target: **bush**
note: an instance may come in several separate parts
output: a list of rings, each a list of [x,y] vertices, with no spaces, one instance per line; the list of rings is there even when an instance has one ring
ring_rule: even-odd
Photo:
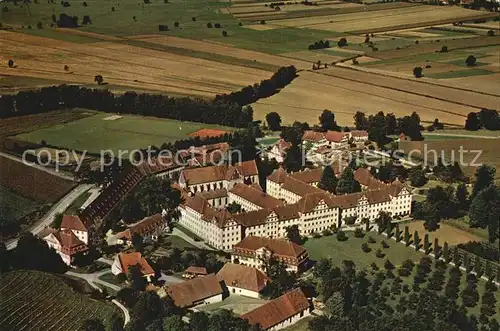
[[[176,28],[180,26],[180,24],[177,20],[175,23],[174,21],[174,27],[176,27]]]
[[[344,37],[343,37],[337,42],[339,43],[337,43],[339,47],[342,47],[347,46],[347,39]]]
[[[260,23],[261,24],[266,24],[265,20],[261,20]]]
[[[320,40],[308,46],[308,49],[311,50],[322,49],[331,47],[330,46],[330,44],[328,40],[324,41],[322,40]]]
[[[442,53],[448,52],[448,47],[446,46],[442,46],[441,50],[439,51]]]
[[[315,232],[312,234],[312,237],[318,239],[316,238],[321,238],[321,235],[319,233]]]
[[[385,240],[382,240],[381,242],[381,246],[385,249],[389,248],[390,247]]]
[[[376,241],[373,237],[369,236],[367,242],[370,243],[376,243]]]
[[[476,57],[472,55],[470,55],[470,57],[469,55],[465,61],[466,65],[469,66],[474,66],[476,63]]]
[[[363,251],[363,252],[367,253],[371,251],[372,250],[367,243],[363,243],[361,247]]]
[[[341,230],[339,230],[336,235],[338,241],[347,241],[348,239],[347,235]]]
[[[214,26],[216,28],[222,28],[221,24],[219,23],[215,23]]]
[[[322,235],[325,236],[329,236],[333,235],[333,232],[331,230],[327,229],[326,229],[322,231]]]
[[[383,250],[379,249],[376,251],[376,257],[379,258],[384,258],[385,256],[385,254],[381,251]]]
[[[487,36],[494,36],[495,34],[496,33],[492,30],[490,30],[487,32]]]
[[[83,4],[84,7],[88,7],[88,5],[86,1],[84,1]]]
[[[356,228],[354,231],[354,237],[359,238],[363,238],[365,234],[364,233],[361,228]]]
[[[37,24],[37,28],[39,29],[43,29],[43,25],[42,22],[38,22]]]
[[[415,40],[415,44],[419,44],[419,41],[417,40]]]
[[[192,21],[195,22],[196,21],[196,17],[192,17]]]
[[[413,75],[417,78],[419,78],[423,76],[423,69],[420,67],[414,67],[413,71]]]
[[[207,23],[207,28],[212,28],[213,27],[211,23],[209,23],[211,22]]]
[[[222,32],[222,36],[225,37],[229,36],[228,35],[227,31],[223,30]]]

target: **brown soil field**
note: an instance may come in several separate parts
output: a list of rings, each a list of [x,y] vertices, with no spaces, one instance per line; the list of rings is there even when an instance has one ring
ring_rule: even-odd
[[[450,51],[455,49],[474,48],[485,46],[496,45],[500,44],[500,36],[490,37],[481,36],[479,37],[450,40],[443,40],[438,42],[414,44],[409,47],[400,49],[395,49],[375,52],[371,52],[369,56],[381,59],[393,59],[426,53],[432,53],[440,50],[442,46],[447,46]]]
[[[251,25],[244,25],[243,27],[253,30],[260,31],[264,31],[278,29],[282,27],[274,25],[268,24],[253,24]]]
[[[500,178],[500,153],[498,153],[498,147],[500,143],[500,139],[487,139],[474,138],[470,139],[435,140],[423,141],[407,141],[399,143],[399,148],[407,152],[414,150],[417,156],[420,154],[423,161],[426,153],[427,159],[426,163],[432,166],[435,162],[435,154],[431,151],[436,151],[438,155],[443,157],[448,163],[454,156],[454,160],[460,162],[460,148],[468,152],[463,154],[463,161],[467,164],[461,166],[463,172],[467,175],[473,177],[476,169],[479,164],[486,164],[494,166],[497,169],[496,178]],[[473,151],[480,151],[479,159],[474,160],[478,153]]]
[[[432,80],[428,79],[424,81],[420,79],[403,79],[386,76],[382,77],[378,74],[345,68],[335,67],[319,71],[322,74],[366,84],[370,86],[382,87],[402,91],[413,94],[444,101],[468,108],[472,107],[479,108],[500,109],[500,97],[464,90],[460,90],[439,85],[432,84]],[[467,115],[467,113],[463,113],[454,108],[449,108],[453,113],[461,115]]]
[[[487,29],[500,30],[500,22],[498,21],[489,21],[489,22],[477,24],[463,24],[464,27],[474,27],[483,29]]]
[[[228,7],[228,11],[235,16],[239,17],[239,15],[244,14],[255,13],[262,12],[260,13],[273,12],[279,14],[285,12],[289,12],[306,11],[322,9],[328,8],[335,9],[351,8],[356,7],[361,7],[361,4],[345,2],[324,1],[318,3],[318,6],[308,6],[301,4],[289,4],[281,6],[279,12],[270,7],[266,7],[265,4],[270,4],[273,2],[250,4],[238,4]]]
[[[260,62],[278,66],[284,66],[293,65],[299,68],[310,68],[310,62],[291,59],[284,57],[253,51],[241,49],[229,46],[224,46],[219,44],[215,44],[207,41],[200,41],[189,39],[166,36],[154,36],[138,39],[149,43],[153,43],[186,49],[228,56],[241,59]]]
[[[451,78],[444,81],[440,81],[451,87],[457,87],[463,89],[476,90],[480,87],[481,92],[492,94],[500,96],[500,72],[495,74],[483,75],[477,76],[473,76],[458,78]]]
[[[405,26],[415,27],[432,25],[441,22],[446,23],[461,20],[472,19],[476,17],[489,17],[491,14],[455,7],[418,6],[371,12],[362,12],[338,15],[331,17],[324,17],[323,20],[315,19],[308,20],[306,19],[288,20],[280,23],[289,26],[312,28],[317,30],[340,31],[356,33],[361,32],[375,32],[388,31]]]
[[[439,245],[442,246],[446,241],[450,245],[456,245],[462,243],[466,243],[472,241],[482,241],[482,238],[478,237],[473,234],[446,224],[441,223],[440,227],[437,231],[431,232],[427,232],[424,227],[424,221],[414,221],[400,226],[400,230],[404,230],[404,226],[409,226],[409,232],[413,235],[417,230],[422,241],[426,233],[428,233],[431,244],[433,243],[435,238],[438,238]]]
[[[4,31],[0,31],[0,61],[5,63],[8,59],[15,57],[17,68],[0,67],[0,74],[53,79],[74,83],[92,83],[96,74],[102,75],[107,83],[114,85],[168,92],[184,95],[210,96],[231,91],[271,76],[271,72],[232,65],[223,64],[216,62],[110,42],[85,44],[78,44]],[[69,65],[70,72],[63,71],[64,65]]]
[[[339,125],[353,125],[353,115],[360,110],[368,114],[372,114],[382,110],[387,113],[391,112],[398,116],[410,115],[414,110],[418,113],[423,121],[432,122],[437,116],[442,123],[447,123],[463,125],[467,114],[472,111],[477,111],[477,108],[458,105],[455,103],[434,99],[425,96],[365,83],[368,81],[376,83],[386,80],[380,76],[374,79],[370,76],[363,76],[361,82],[326,75],[321,73],[330,71],[330,68],[313,72],[309,71],[300,73],[298,78],[280,92],[268,98],[260,100],[252,106],[255,111],[254,116],[259,119],[264,120],[267,113],[273,111],[279,112],[284,124],[289,124],[295,121],[307,121],[310,125],[318,123],[318,117],[324,109],[331,109],[335,114]],[[400,79],[398,84],[411,84],[412,82]],[[423,84],[429,91],[436,87]],[[331,70],[341,69],[336,67]]]
[[[31,166],[0,156],[0,184],[15,191],[16,193],[34,200],[42,202],[57,202],[76,185],[76,183],[59,177]]]

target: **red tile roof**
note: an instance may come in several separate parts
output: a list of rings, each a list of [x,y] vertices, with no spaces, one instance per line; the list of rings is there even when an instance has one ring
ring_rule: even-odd
[[[217,277],[219,281],[223,281],[228,286],[241,288],[256,292],[261,292],[270,280],[268,276],[258,269],[243,265],[230,263],[226,263],[221,270],[217,273]]]
[[[276,198],[267,194],[261,190],[257,189],[254,187],[246,185],[241,183],[237,183],[229,192],[238,196],[262,208],[272,208],[281,206],[285,205],[283,201]]]
[[[285,180],[283,186],[282,184],[282,189],[289,191],[297,195],[302,197],[308,194],[313,193],[321,192],[322,190],[306,183],[294,178],[290,176],[288,176]]]
[[[88,248],[86,244],[76,237],[74,233],[70,230],[64,229],[53,233],[59,242],[61,246],[61,252],[62,252],[68,255],[72,255],[76,253],[88,250]]]
[[[364,130],[354,130],[350,132],[351,136],[356,137],[368,137],[368,132]]]
[[[305,170],[291,174],[289,176],[305,183],[311,184],[320,181],[323,172],[323,168],[318,168],[312,169],[306,168]]]
[[[154,271],[147,261],[142,257],[140,252],[134,252],[130,253],[118,253],[117,257],[120,263],[123,273],[127,274],[129,267],[139,265],[141,273],[145,276],[148,275],[154,275]]]
[[[241,318],[248,320],[250,325],[259,324],[263,330],[268,329],[281,322],[308,309],[310,306],[309,302],[301,289],[295,289],[261,306],[256,309],[241,316]]]
[[[285,180],[288,175],[284,168],[280,166],[278,169],[274,170],[272,174],[267,177],[267,180],[269,180],[275,183],[281,184],[284,183]]]
[[[325,133],[325,137],[327,141],[332,142],[339,143],[343,140],[342,139],[348,136],[348,133],[345,132],[329,131]]]
[[[190,266],[184,271],[187,273],[195,274],[200,275],[207,275],[208,273],[205,267],[202,267]]]
[[[235,166],[241,174],[245,177],[251,176],[258,175],[258,169],[255,160],[248,160],[250,161],[246,161],[239,163],[235,164]]]
[[[88,231],[88,225],[84,223],[84,222],[79,216],[69,215],[64,215],[61,224],[60,228],[63,229],[71,229],[79,231]]]
[[[281,257],[293,259],[298,257],[307,251],[305,248],[290,241],[285,239],[274,239],[265,237],[251,236],[247,236],[241,241],[237,244],[233,246],[233,250],[235,253],[242,252],[254,252],[260,248],[264,247],[271,251],[275,255]]]
[[[302,139],[303,141],[318,142],[325,138],[324,135],[324,133],[320,132],[313,131],[311,130],[307,130],[309,131],[305,131],[302,137]]]
[[[132,239],[133,234],[138,234],[142,236],[150,232],[154,231],[165,223],[165,221],[161,214],[157,214],[147,217],[140,221],[130,226],[128,229],[117,234],[118,238],[124,238],[129,240],[133,240]]]
[[[167,290],[168,295],[172,298],[176,306],[181,307],[189,307],[194,305],[200,301],[223,293],[223,290],[217,278],[213,273],[204,277],[197,278],[169,286]]]

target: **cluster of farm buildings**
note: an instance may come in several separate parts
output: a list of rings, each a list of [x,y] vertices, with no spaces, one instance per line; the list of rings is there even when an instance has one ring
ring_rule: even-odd
[[[151,175],[179,178],[173,186],[182,192],[183,201],[179,207],[180,215],[178,223],[199,237],[208,245],[231,254],[231,263],[227,263],[217,274],[207,274],[203,267],[185,271],[197,277],[163,289],[164,295],[169,295],[178,306],[187,308],[220,301],[231,295],[241,295],[257,298],[270,280],[266,273],[266,261],[272,256],[282,261],[290,272],[300,273],[308,267],[308,255],[304,248],[285,239],[287,226],[297,225],[301,236],[308,236],[345,224],[348,218],[353,225],[365,219],[374,220],[382,210],[396,216],[405,216],[411,212],[412,193],[398,180],[388,184],[375,179],[367,168],[358,168],[353,175],[361,186],[363,191],[351,194],[335,195],[318,187],[323,171],[321,167],[288,174],[281,166],[266,178],[266,193],[259,184],[259,174],[255,159],[233,165],[206,165],[206,156],[216,150],[228,151],[228,146],[217,145],[198,148],[188,167],[158,162],[128,169],[77,216],[64,215],[60,230],[46,229],[39,235],[58,252],[69,266],[77,253],[87,251],[94,224],[103,220],[125,195],[129,192],[144,178]],[[293,323],[309,314],[311,306],[303,292],[298,288],[242,316],[254,324],[258,323],[266,330],[276,330]],[[359,143],[363,144],[367,139],[364,134],[322,133],[305,132],[303,140],[310,150],[332,149],[340,153],[348,151],[350,145]],[[168,221],[163,214],[155,214],[131,225],[116,236],[120,244],[131,245],[133,235],[140,235],[144,241],[154,241],[170,227]],[[141,273],[150,282],[156,273],[140,253],[120,253],[115,258],[112,268],[114,274],[126,273],[130,266],[139,265]],[[240,212],[229,212],[225,207],[235,203],[241,206]],[[342,175],[342,166],[332,166],[337,177]],[[278,141],[269,151],[284,142]]]

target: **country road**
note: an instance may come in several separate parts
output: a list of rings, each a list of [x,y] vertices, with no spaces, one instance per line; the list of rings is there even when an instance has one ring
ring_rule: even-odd
[[[40,170],[67,180],[74,181],[76,181],[74,177],[70,176],[58,171],[36,164],[27,163],[23,162],[22,158],[15,156],[2,152],[0,152],[0,156],[4,157],[17,162],[30,166],[34,167]]]
[[[81,184],[75,188],[71,191],[59,201],[55,204],[52,207],[30,230],[34,235],[38,234],[41,231],[46,227],[47,227],[53,222],[54,218],[57,213],[63,213],[73,202],[76,199],[83,193],[88,190],[94,185],[90,184]],[[15,248],[17,245],[17,239],[7,242],[6,246],[8,250]]]

